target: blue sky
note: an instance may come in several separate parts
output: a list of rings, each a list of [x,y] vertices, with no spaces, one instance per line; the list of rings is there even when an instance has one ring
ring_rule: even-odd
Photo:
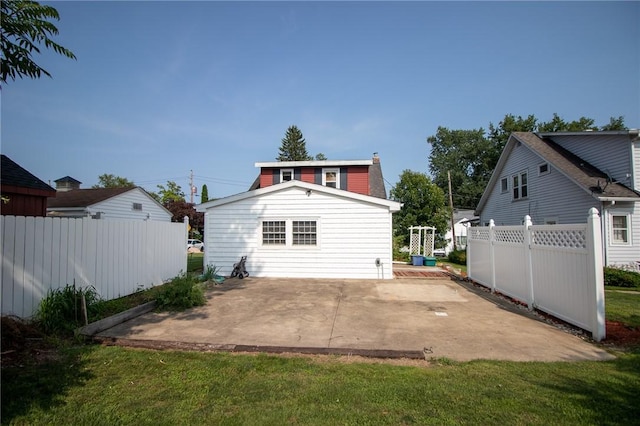
[[[198,194],[205,183],[211,199],[245,191],[258,174],[254,162],[274,161],[288,125],[297,125],[304,134],[309,154],[323,153],[331,160],[367,159],[379,152],[388,191],[405,169],[427,173],[429,149],[426,139],[442,126],[452,129],[474,129],[498,123],[506,114],[534,115],[541,121],[549,121],[555,112],[568,121],[587,116],[604,126],[612,116],[624,116],[627,127],[640,128],[640,2],[71,2],[51,2],[61,15],[55,40],[76,53],[77,62],[48,52],[36,59],[54,78],[16,80],[2,88],[1,151],[46,182],[69,175],[83,182],[82,188],[90,188],[104,172],[125,177],[152,192],[170,179],[180,185],[189,198],[189,176],[192,169]]]

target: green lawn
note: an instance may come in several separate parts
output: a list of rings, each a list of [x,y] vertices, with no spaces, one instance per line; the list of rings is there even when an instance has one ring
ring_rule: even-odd
[[[605,287],[605,308],[607,320],[614,321],[618,321],[633,327],[640,327],[640,289],[636,288]]]
[[[203,270],[204,253],[187,253],[187,272],[202,272]]]
[[[575,425],[636,424],[640,416],[640,354],[627,354],[614,361],[600,362],[523,363],[482,361],[463,363],[442,362],[423,367],[355,362],[347,363],[336,357],[291,357],[140,350],[115,347],[85,346],[71,350],[62,360],[39,367],[28,366],[2,370],[2,424],[10,424],[239,424],[432,424],[436,425],[459,424],[558,424]]]

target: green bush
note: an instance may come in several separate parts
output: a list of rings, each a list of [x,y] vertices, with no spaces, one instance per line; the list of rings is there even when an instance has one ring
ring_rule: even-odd
[[[163,310],[184,310],[192,307],[205,305],[206,301],[202,284],[198,283],[195,277],[182,274],[166,284],[160,287],[156,299],[158,309]]]
[[[635,272],[611,267],[604,267],[604,286],[611,286],[631,288],[635,287],[640,288],[640,273]]]
[[[60,335],[72,333],[75,329],[84,325],[84,317],[82,309],[82,299],[84,296],[87,311],[87,315],[90,319],[96,314],[99,307],[100,298],[94,287],[78,288],[74,285],[67,285],[63,288],[59,288],[54,290],[49,290],[46,297],[42,299],[34,318],[36,323],[42,331],[48,334],[56,334]]]
[[[457,250],[449,253],[447,260],[452,263],[458,264],[461,265],[466,265],[467,259],[466,250]]]

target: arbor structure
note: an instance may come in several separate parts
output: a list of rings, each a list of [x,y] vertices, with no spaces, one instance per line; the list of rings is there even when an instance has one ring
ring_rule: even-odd
[[[413,226],[431,226],[436,228],[436,232],[439,236],[436,241],[436,245],[442,241],[448,227],[449,210],[446,206],[445,193],[425,174],[404,169],[397,184],[390,192],[390,199],[403,203],[402,210],[393,214],[393,223],[394,235],[404,244],[409,244],[409,234],[408,227]]]
[[[103,174],[98,177],[98,184],[92,186],[93,189],[100,188],[113,188],[132,187],[136,186],[134,182],[130,181],[126,178],[118,176],[111,174]]]
[[[50,37],[59,33],[57,27],[49,21],[60,19],[57,11],[53,6],[42,5],[35,1],[21,0],[2,0],[1,5],[0,30],[2,69],[0,75],[0,79],[4,85],[9,78],[13,80],[25,77],[38,78],[43,74],[51,78],[51,74],[34,61],[32,55],[36,53],[41,53],[40,48],[43,46],[71,59],[76,59],[75,55],[68,49],[53,41]]]
[[[275,159],[278,161],[309,161],[314,159],[308,153],[306,147],[306,142],[300,129],[296,126],[292,125],[287,130],[279,149],[279,156]]]

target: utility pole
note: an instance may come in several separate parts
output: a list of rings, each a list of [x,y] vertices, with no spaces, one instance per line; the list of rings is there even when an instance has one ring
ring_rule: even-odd
[[[190,173],[190,203],[193,204],[194,202],[194,188],[195,188],[193,184],[193,170],[191,170]]]
[[[454,221],[454,211],[453,207],[452,190],[450,171],[448,171],[448,178],[449,200],[449,204],[451,211],[451,228],[452,232],[453,248],[455,252],[457,249],[455,230]]]

